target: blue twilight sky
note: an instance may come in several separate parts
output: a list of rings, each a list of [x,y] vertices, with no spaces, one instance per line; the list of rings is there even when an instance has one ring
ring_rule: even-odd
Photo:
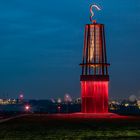
[[[13,98],[17,97],[19,92],[23,91],[25,95],[25,98],[31,98],[38,99],[42,98],[61,97],[66,93],[69,93],[72,97],[76,97],[80,96],[80,90],[79,75],[81,74],[81,70],[78,64],[81,62],[83,44],[84,26],[85,24],[90,23],[89,18],[90,14],[89,11],[89,7],[93,2],[93,0],[19,0],[1,0],[0,3],[0,98],[8,95]],[[122,98],[127,97],[132,94],[139,95],[140,96],[140,41],[140,0],[94,0],[102,8],[101,12],[96,13],[96,18],[99,23],[104,23],[106,27],[106,35],[108,59],[111,64],[110,71],[110,75],[111,79],[110,84],[110,98]]]

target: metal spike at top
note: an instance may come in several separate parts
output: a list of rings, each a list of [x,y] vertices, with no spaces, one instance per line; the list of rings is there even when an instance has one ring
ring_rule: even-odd
[[[96,23],[96,20],[94,19],[93,18],[95,14],[94,15],[93,8],[94,8],[99,11],[102,9],[98,6],[99,5],[93,4],[90,6],[90,14],[91,12],[90,20],[92,23]]]

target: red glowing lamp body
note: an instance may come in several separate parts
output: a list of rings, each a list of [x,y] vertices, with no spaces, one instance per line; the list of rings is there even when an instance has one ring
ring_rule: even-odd
[[[85,113],[108,113],[108,83],[107,81],[101,82],[103,81],[82,81],[81,83],[82,99],[82,112]]]
[[[82,108],[82,112],[85,113],[108,113],[108,87],[109,81],[108,68],[109,64],[107,62],[106,48],[105,37],[104,25],[102,24],[92,23],[94,24],[89,24],[85,26],[84,48],[83,51],[83,60],[81,64],[80,64],[82,68],[82,73],[80,78],[81,84],[81,90]]]

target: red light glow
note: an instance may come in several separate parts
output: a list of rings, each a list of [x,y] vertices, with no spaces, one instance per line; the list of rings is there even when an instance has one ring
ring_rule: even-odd
[[[25,111],[29,111],[30,110],[30,106],[28,105],[25,106]]]
[[[85,113],[108,113],[108,81],[81,81],[81,86],[82,102],[82,112]]]
[[[57,109],[58,109],[58,113],[60,113],[61,109],[61,106],[58,106]]]
[[[21,102],[24,98],[24,95],[22,94],[19,95],[19,99]]]
[[[62,107],[58,106],[58,110],[62,109],[60,108]]]
[[[20,98],[23,98],[23,94],[20,94]]]

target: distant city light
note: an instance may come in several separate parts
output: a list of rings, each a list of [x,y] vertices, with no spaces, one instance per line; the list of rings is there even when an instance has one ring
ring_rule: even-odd
[[[21,95],[18,97],[23,98],[24,97],[23,94],[19,94]]]
[[[55,101],[52,97],[51,99],[52,103],[55,103]]]
[[[72,102],[72,99],[70,95],[69,94],[65,94],[64,97],[64,102]]]
[[[59,107],[57,107],[59,114],[61,110],[61,106],[58,106]]]
[[[29,111],[30,109],[30,105],[25,105],[25,111]]]
[[[19,100],[21,103],[24,99],[24,96],[25,95],[21,94],[19,96]]]
[[[130,102],[136,102],[137,98],[135,95],[130,95],[128,99]]]
[[[126,102],[125,107],[128,107],[130,105],[127,103]]]
[[[58,105],[58,109],[61,109],[60,105],[59,107]]]
[[[61,98],[58,98],[57,102],[60,103],[62,102]]]

